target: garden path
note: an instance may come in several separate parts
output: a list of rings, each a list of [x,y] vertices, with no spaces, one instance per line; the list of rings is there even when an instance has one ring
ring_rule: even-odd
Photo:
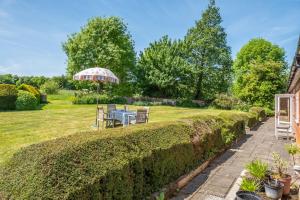
[[[284,148],[284,144],[290,142],[285,140],[277,140],[274,135],[274,127],[275,125],[274,118],[270,118],[249,132],[248,130],[245,137],[217,158],[201,173],[192,180],[189,184],[179,191],[177,195],[171,200],[181,200],[185,199],[192,200],[223,200],[236,180],[240,175],[244,168],[245,164],[256,158],[260,159],[271,164],[272,160],[272,152],[279,152],[283,158],[290,158]]]

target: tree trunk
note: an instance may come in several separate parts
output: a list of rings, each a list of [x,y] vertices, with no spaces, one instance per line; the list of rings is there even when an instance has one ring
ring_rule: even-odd
[[[202,97],[202,81],[203,75],[201,72],[198,76],[198,78],[196,84],[196,88],[195,99],[198,100]]]

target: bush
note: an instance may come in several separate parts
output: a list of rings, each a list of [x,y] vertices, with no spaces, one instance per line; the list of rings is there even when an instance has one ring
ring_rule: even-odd
[[[27,91],[31,93],[35,96],[38,101],[39,102],[40,102],[41,96],[41,94],[38,89],[30,85],[25,84],[21,84],[18,88],[18,90],[22,90]]]
[[[275,115],[275,114],[274,110],[272,110],[268,108],[264,108],[266,115],[266,116],[271,117]]]
[[[246,168],[251,175],[255,179],[259,182],[261,182],[265,179],[268,169],[268,164],[263,162],[259,160],[253,160],[253,161],[247,164],[246,167]]]
[[[265,109],[261,107],[251,107],[249,110],[250,113],[254,113],[256,115],[257,119],[261,121],[262,120],[266,118],[266,116]]]
[[[14,110],[16,106],[15,101],[16,103],[17,95],[18,92],[15,85],[7,84],[0,84],[0,110]]]
[[[20,90],[18,93],[18,96],[16,102],[16,109],[19,110],[33,110],[37,108],[38,102],[36,98],[32,93],[25,91]]]
[[[176,106],[187,107],[200,107],[199,104],[195,103],[190,99],[180,99],[176,100]]]
[[[82,134],[78,133],[70,136],[33,145],[22,149],[14,155],[12,159],[8,161],[0,172],[0,189],[3,197],[14,199],[121,199],[145,199],[152,193],[159,190],[165,185],[175,180],[225,148],[228,144],[221,135],[231,133],[236,138],[245,132],[245,122],[241,112],[233,112],[216,116],[197,116],[179,121],[152,123],[139,126],[131,126],[125,129],[107,129],[101,132],[91,132]]]
[[[55,81],[51,80],[46,82],[41,86],[40,90],[41,88],[41,91],[47,94],[57,94],[59,89],[59,84]]]
[[[139,106],[150,106],[151,104],[151,102],[143,101],[137,101],[132,103],[134,104],[132,105]]]
[[[226,94],[218,94],[220,95],[216,95],[216,97],[214,101],[213,100],[213,104],[216,108],[221,109],[230,110],[234,108],[234,106],[238,104],[239,102],[239,100],[237,98],[230,96]]]
[[[126,104],[127,102],[127,100],[125,98],[117,96],[110,97],[107,95],[98,95],[94,93],[90,94],[84,94],[80,93],[76,95],[72,102],[74,103],[72,104],[96,104],[97,102],[97,96],[98,98],[98,103],[101,104],[108,104],[112,103],[117,104]]]
[[[245,177],[243,177],[242,182],[240,188],[241,190],[246,191],[253,192],[257,192],[259,190],[260,186],[260,185],[256,180],[247,178]]]

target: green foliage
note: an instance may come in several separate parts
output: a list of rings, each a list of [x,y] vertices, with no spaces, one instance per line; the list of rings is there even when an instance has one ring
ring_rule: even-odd
[[[162,191],[156,199],[157,200],[165,200],[165,195]]]
[[[235,79],[234,81],[233,90],[234,94],[242,100],[252,105],[260,106],[265,107],[272,109],[274,104],[274,96],[276,93],[280,93],[284,91],[286,87],[287,79],[287,64],[285,60],[285,53],[283,49],[263,39],[252,39],[243,47],[238,54],[233,67]]]
[[[244,133],[245,121],[241,120],[243,113],[233,112],[227,115],[217,116],[198,116],[178,121],[169,122],[151,123],[141,126],[131,126],[125,129],[108,129],[101,132],[93,132],[79,133],[66,137],[37,144],[24,148],[15,154],[0,170],[0,190],[4,198],[23,199],[33,199],[38,198],[49,199],[144,199],[152,193],[159,190],[165,185],[175,180],[227,146],[221,136],[224,126],[233,133],[239,135]]]
[[[38,101],[39,102],[40,102],[41,96],[41,94],[38,89],[30,85],[25,84],[21,84],[18,88],[18,90],[22,90],[27,91],[31,93],[35,96]]]
[[[267,108],[265,106],[264,111],[265,109],[266,116],[271,117],[275,115],[275,113],[273,109]]]
[[[294,156],[298,153],[300,152],[300,149],[297,144],[287,144],[286,143],[285,148],[289,154],[290,155],[291,155],[293,159],[293,163],[295,166],[295,158]]]
[[[134,104],[132,105],[139,106],[150,106],[152,102],[144,101],[136,101],[132,103]]]
[[[73,104],[96,104],[97,102],[97,96],[98,98],[98,103],[101,104],[108,104],[112,103],[117,104],[126,104],[127,102],[127,101],[124,97],[116,96],[109,96],[104,94],[102,95],[98,95],[94,93],[90,93],[92,94],[77,94],[73,100]]]
[[[265,119],[266,116],[265,109],[261,107],[251,107],[249,110],[250,113],[254,113],[255,114],[257,119],[261,121],[261,120]]]
[[[0,77],[0,84],[13,84],[15,85],[19,78],[17,75],[7,74],[1,74]]]
[[[226,94],[218,94],[213,102],[213,104],[216,108],[221,109],[230,110],[234,108],[239,102],[239,100],[237,98],[230,96]]]
[[[253,161],[247,164],[246,167],[246,168],[251,175],[258,181],[260,182],[264,180],[265,179],[268,168],[268,164],[263,162],[259,160],[253,160]]]
[[[298,146],[296,145],[298,144],[287,144],[286,143],[285,148],[289,154],[294,156],[295,155],[300,152],[300,150]]]
[[[19,90],[18,95],[16,102],[16,109],[19,110],[32,110],[36,109],[37,105],[38,105],[38,101],[35,96],[31,93],[26,91]]]
[[[71,76],[80,71],[87,68],[99,66],[108,68],[115,73],[122,83],[129,79],[129,75],[133,69],[135,64],[135,54],[132,40],[126,26],[120,18],[116,17],[109,17],[105,18],[95,17],[88,21],[86,25],[81,28],[80,32],[70,35],[67,41],[63,44],[63,48],[68,58],[67,73]]]
[[[260,186],[258,182],[256,180],[247,178],[245,177],[242,178],[242,182],[240,188],[240,189],[244,191],[256,192],[258,191]]]
[[[195,86],[194,96],[197,100],[198,98],[212,100],[216,94],[226,92],[231,82],[231,67],[232,61],[230,48],[227,44],[226,39],[226,34],[223,27],[221,26],[222,20],[219,10],[214,1],[210,1],[208,8],[202,13],[202,18],[196,22],[195,26],[190,29],[186,35],[185,40],[188,50],[188,55],[186,56],[193,67],[195,78],[193,83]]]
[[[18,92],[15,85],[7,84],[0,84],[0,110],[14,110],[16,105],[15,104],[17,98],[17,94]]]
[[[158,41],[151,43],[149,47],[144,50],[141,54],[138,62],[136,72],[135,70],[137,81],[139,86],[142,90],[144,95],[148,96],[161,97],[170,97],[174,98],[183,97],[190,97],[193,91],[191,79],[193,79],[193,75],[191,66],[183,56],[183,45],[182,41],[173,41],[166,36],[164,36]]]
[[[190,99],[186,98],[179,98],[181,99],[177,99],[176,102],[176,106],[187,107],[200,107],[200,105],[194,102]]]
[[[55,81],[51,80],[46,82],[41,86],[40,90],[41,88],[41,91],[47,94],[57,94],[59,89],[59,84]]]
[[[275,152],[272,153],[272,154],[274,166],[272,167],[274,167],[276,171],[274,177],[276,179],[282,178],[285,177],[287,171],[288,163],[288,162],[282,159],[279,153]]]

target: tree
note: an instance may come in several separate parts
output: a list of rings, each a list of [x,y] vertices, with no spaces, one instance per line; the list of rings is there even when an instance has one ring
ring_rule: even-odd
[[[233,66],[234,76],[233,93],[242,100],[252,105],[265,106],[269,108],[273,108],[274,96],[276,93],[280,93],[284,91],[286,87],[287,79],[287,64],[285,60],[285,53],[283,49],[276,45],[270,42],[259,38],[250,40],[239,52]]]
[[[161,97],[185,97],[189,96],[191,81],[189,80],[193,79],[193,75],[191,71],[191,67],[182,55],[184,47],[182,41],[173,41],[166,36],[163,36],[160,40],[149,44],[151,45],[143,51],[140,56],[137,66],[136,76],[138,80],[137,82],[142,89],[145,95]]]
[[[232,63],[230,47],[227,45],[226,38],[226,34],[223,27],[221,25],[222,19],[219,12],[219,9],[216,5],[214,0],[210,0],[208,7],[202,15],[202,17],[188,32],[185,38],[189,51],[188,59],[190,63],[194,65],[194,73],[196,74],[195,83],[195,92],[194,97],[197,99],[211,99],[218,93],[226,92],[231,82],[231,67]]]
[[[132,40],[126,26],[121,19],[114,17],[102,18],[96,17],[89,20],[87,24],[83,27],[82,27],[80,32],[71,35],[63,45],[63,49],[67,55],[68,59],[67,71],[69,76],[73,75],[77,72],[87,68],[99,66],[111,69],[119,78],[121,82],[126,81],[128,78],[135,64],[135,54]]]

